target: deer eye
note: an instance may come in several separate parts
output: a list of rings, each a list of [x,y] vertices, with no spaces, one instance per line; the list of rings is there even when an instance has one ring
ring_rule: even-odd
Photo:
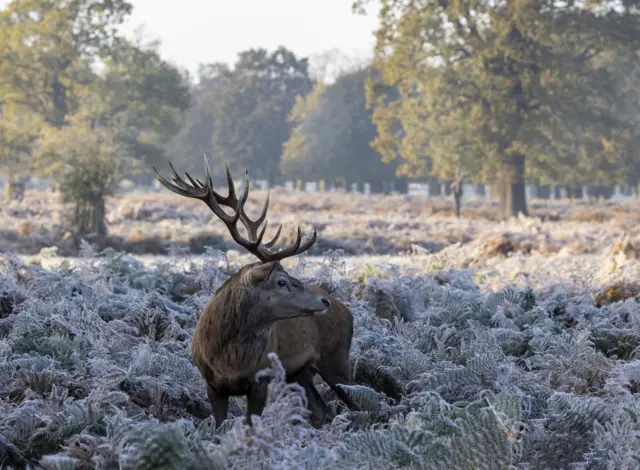
[[[287,284],[286,283],[284,280],[278,280],[277,283],[278,286],[283,287]]]

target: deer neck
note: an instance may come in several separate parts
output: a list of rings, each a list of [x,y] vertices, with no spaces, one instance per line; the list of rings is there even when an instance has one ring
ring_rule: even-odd
[[[227,349],[229,353],[229,358],[238,363],[250,368],[261,366],[264,361],[268,352],[274,349],[275,339],[275,335],[274,322],[268,320],[268,312],[263,311],[264,307],[260,307],[257,305],[246,311],[237,312],[228,318],[229,321],[226,330]]]

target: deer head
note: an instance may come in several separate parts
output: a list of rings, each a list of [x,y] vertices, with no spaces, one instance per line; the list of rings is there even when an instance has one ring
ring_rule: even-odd
[[[309,289],[298,280],[287,273],[279,262],[284,259],[301,253],[309,249],[315,242],[317,234],[316,229],[307,241],[302,242],[302,232],[298,225],[296,241],[290,246],[279,251],[272,250],[281,233],[281,224],[272,240],[266,243],[262,241],[268,222],[266,218],[269,202],[268,193],[261,215],[255,220],[251,220],[243,208],[248,198],[249,188],[248,172],[245,170],[245,183],[241,197],[237,198],[235,186],[227,163],[226,170],[229,192],[225,198],[213,189],[208,161],[205,156],[205,179],[204,183],[185,173],[189,183],[180,178],[171,163],[173,182],[166,181],[154,168],[157,177],[161,184],[176,194],[203,201],[219,219],[225,223],[234,241],[256,256],[261,261],[244,267],[219,289],[217,296],[233,298],[243,305],[229,305],[232,309],[248,312],[254,323],[268,323],[279,320],[317,314],[326,311],[331,305],[329,297]],[[248,239],[241,235],[237,226],[239,220],[246,229]],[[221,207],[225,206],[234,210],[233,214],[226,213]]]

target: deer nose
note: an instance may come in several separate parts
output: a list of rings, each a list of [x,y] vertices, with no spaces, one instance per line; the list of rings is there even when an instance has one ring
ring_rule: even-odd
[[[323,297],[322,302],[328,309],[331,305],[331,302],[326,298],[324,298]]]

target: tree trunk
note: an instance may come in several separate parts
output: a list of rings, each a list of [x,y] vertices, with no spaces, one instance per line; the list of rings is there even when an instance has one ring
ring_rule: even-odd
[[[507,168],[505,168],[500,177],[499,188],[499,204],[500,216],[505,219],[517,216],[521,214],[528,217],[528,211],[526,198],[525,169],[525,157],[522,155],[515,155],[511,160]]]
[[[75,230],[79,233],[95,233],[102,236],[106,235],[105,204],[104,198],[98,198],[91,201],[80,201],[76,202],[74,220]]]
[[[100,198],[99,200],[93,201],[91,225],[91,231],[96,233],[100,235],[106,235],[107,233],[105,215],[105,202],[104,198]]]
[[[393,185],[394,189],[400,193],[401,194],[407,194],[409,191],[409,179],[407,178],[398,178],[394,183]]]
[[[53,112],[51,118],[51,123],[54,127],[59,128],[63,126],[65,117],[69,112],[67,100],[67,88],[62,84],[58,75],[53,78],[52,90]]]
[[[5,196],[6,200],[10,200],[21,201],[23,200],[26,187],[27,178],[23,176],[9,176],[5,183]]]
[[[451,190],[454,200],[456,218],[460,218],[461,212],[461,204],[463,192],[463,186],[462,182],[454,182],[451,186]]]
[[[554,195],[553,199],[558,200],[556,199],[561,199],[562,194],[561,193],[561,187],[557,185],[556,184],[553,188],[553,195]]]

